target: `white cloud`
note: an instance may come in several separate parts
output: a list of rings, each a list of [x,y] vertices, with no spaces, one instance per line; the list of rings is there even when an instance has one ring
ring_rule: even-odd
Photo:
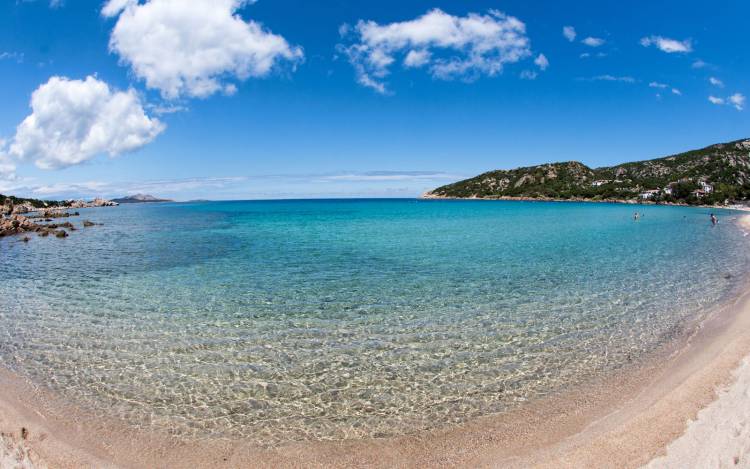
[[[724,83],[720,80],[714,77],[710,77],[709,80],[710,83],[715,86],[722,88],[724,87]]]
[[[563,36],[570,42],[574,41],[577,35],[575,28],[572,26],[564,26],[562,32]]]
[[[680,90],[676,88],[674,88],[667,84],[658,82],[650,82],[648,86],[652,88],[663,89],[670,89],[671,93],[675,95],[681,96],[682,94]]]
[[[696,59],[691,65],[691,67],[695,69],[699,69],[707,67],[709,64],[706,62],[700,59]]]
[[[186,112],[189,110],[187,107],[180,105],[162,104],[157,105],[148,105],[145,107],[156,115],[174,114],[175,113]]]
[[[734,107],[736,110],[740,111],[744,110],[744,107],[746,102],[746,98],[743,94],[739,93],[735,93],[727,98],[718,97],[711,95],[707,98],[711,103],[717,105],[726,105]]]
[[[346,54],[355,71],[359,83],[384,94],[388,92],[384,78],[389,75],[391,65],[400,59],[406,67],[425,67],[434,78],[443,80],[458,79],[470,81],[482,75],[494,76],[502,72],[505,64],[518,62],[531,56],[530,41],[526,34],[525,24],[516,18],[495,10],[483,15],[471,13],[463,17],[453,16],[436,8],[413,20],[381,25],[373,21],[360,21],[349,32],[355,41],[348,45],[339,45],[339,50]]]
[[[263,77],[268,75],[279,61],[286,60],[295,64],[303,59],[302,48],[292,46],[281,36],[271,33],[256,21],[245,21],[237,14],[237,10],[247,4],[249,0],[148,0],[144,3],[134,0],[109,0],[101,10],[104,17],[119,17],[110,37],[110,50],[119,55],[122,62],[129,65],[137,77],[145,80],[147,87],[159,90],[164,98],[173,99],[183,96],[206,97],[220,91],[236,90],[233,84],[227,85],[226,80],[232,78],[242,80],[252,77]]]
[[[681,41],[660,36],[652,35],[653,36],[644,37],[640,40],[640,44],[645,47],[649,47],[653,45],[665,53],[687,53],[692,52],[692,45],[690,40]]]
[[[421,180],[438,180],[449,179],[457,177],[449,173],[430,171],[369,171],[360,173],[349,173],[326,175],[320,177],[320,181],[351,181],[355,182],[374,181],[398,181]]]
[[[4,140],[0,140],[0,179],[8,179],[13,178],[15,174],[16,166],[10,159],[5,152],[6,148],[5,149],[6,144]]]
[[[601,38],[591,37],[587,37],[581,41],[584,44],[591,47],[597,47],[602,46],[605,42],[605,40]]]
[[[579,55],[579,58],[584,59],[592,57],[601,58],[603,58],[607,56],[607,54],[603,52],[599,52],[594,55],[588,52],[584,52]]]
[[[548,60],[544,54],[539,54],[537,58],[533,62],[543,71],[547,69],[549,65],[549,61]]]
[[[24,58],[24,54],[23,53],[11,52],[0,52],[0,60],[14,60],[18,63],[22,63]]]
[[[524,70],[520,73],[519,77],[522,79],[527,80],[534,80],[538,77],[538,73],[534,71],[528,70]]]
[[[398,191],[399,195],[413,197],[444,182],[464,179],[466,175],[436,171],[384,171],[348,172],[333,173],[272,174],[224,177],[204,177],[139,181],[91,181],[49,184],[27,179],[19,179],[5,182],[0,177],[0,193],[12,193],[42,198],[59,199],[104,197],[111,198],[130,194],[143,193],[180,200],[202,198],[233,200],[259,198],[295,198],[353,196],[394,196],[393,191]]]
[[[49,7],[55,9],[62,7],[64,5],[64,1],[62,0],[50,0],[49,3]],[[36,0],[34,0],[21,0],[24,2],[32,2]],[[15,2],[18,3],[18,2],[19,1]]]
[[[158,120],[147,116],[137,94],[132,89],[127,91],[114,91],[104,82],[90,76],[83,80],[72,80],[62,77],[52,77],[32,94],[31,103],[32,113],[17,127],[16,132],[8,147],[8,156],[18,160],[33,160],[41,169],[55,169],[83,163],[99,155],[106,154],[113,157],[125,153],[135,151],[155,139],[166,127]]]
[[[411,50],[406,56],[404,60],[404,65],[408,67],[422,67],[430,61],[431,55],[430,51],[424,50]]]
[[[736,93],[728,98],[728,103],[735,107],[738,111],[743,111],[746,100],[746,97],[740,93]]]
[[[637,81],[633,77],[629,76],[615,76],[606,74],[604,75],[600,75],[590,78],[589,81],[606,81],[617,82],[634,83]]]

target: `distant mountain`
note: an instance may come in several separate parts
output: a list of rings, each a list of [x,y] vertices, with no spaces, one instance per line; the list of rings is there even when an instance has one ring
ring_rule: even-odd
[[[593,169],[579,162],[574,161],[487,172],[475,177],[437,188],[425,194],[423,198],[506,198],[608,200],[643,200],[697,204],[711,204],[750,199],[750,139],[743,139],[657,159],[621,164],[616,166]]]
[[[127,196],[120,198],[113,199],[113,201],[120,204],[137,203],[144,203],[167,202],[173,202],[169,199],[163,199],[157,198],[151,195],[143,194],[136,194],[131,196]]]

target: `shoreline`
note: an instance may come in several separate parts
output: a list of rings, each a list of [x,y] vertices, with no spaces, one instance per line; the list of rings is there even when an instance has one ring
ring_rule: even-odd
[[[369,466],[378,467],[444,466],[561,467],[596,466],[607,460],[610,467],[639,467],[665,454],[675,460],[691,460],[679,442],[692,429],[706,425],[699,412],[717,404],[716,390],[742,379],[749,380],[750,367],[737,368],[750,353],[750,280],[740,286],[741,291],[730,299],[707,310],[703,318],[687,327],[688,332],[655,352],[646,362],[624,367],[597,382],[586,384],[534,401],[502,414],[477,418],[460,426],[408,436],[385,439],[292,443],[267,450],[242,441],[222,440],[188,441],[150,430],[139,430],[103,416],[89,415],[7,370],[0,368],[0,467],[15,458],[29,464],[20,467],[134,467],[153,466],[155,460],[168,467],[328,466],[339,467]],[[699,448],[703,456],[722,448],[716,444]],[[750,229],[750,215],[737,221],[743,229]],[[710,413],[708,419],[725,416],[727,410]],[[728,458],[743,456],[721,453]],[[698,416],[697,424],[687,425]]]
[[[524,197],[508,196],[486,197],[461,197],[441,196],[425,193],[418,197],[417,200],[429,201],[430,200],[450,200],[473,201],[505,201],[528,202],[548,202],[571,203],[614,204],[627,205],[662,206],[721,209],[741,211],[750,211],[750,206],[746,206],[741,204],[719,205],[692,205],[683,203],[667,202],[651,202],[647,200],[617,199],[602,199],[598,200],[582,198],[576,198],[564,199],[545,197]]]

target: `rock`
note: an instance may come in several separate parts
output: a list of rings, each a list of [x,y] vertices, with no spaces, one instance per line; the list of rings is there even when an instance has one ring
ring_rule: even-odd
[[[58,238],[64,238],[69,236],[67,232],[63,230],[59,230],[55,232],[55,236]]]
[[[96,225],[96,223],[94,223],[88,220],[84,220],[83,222],[83,226],[86,227],[91,227]]]

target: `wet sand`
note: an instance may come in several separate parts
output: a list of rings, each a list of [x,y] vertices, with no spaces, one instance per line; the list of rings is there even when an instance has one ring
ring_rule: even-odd
[[[456,467],[639,467],[651,462],[653,467],[683,467],[704,462],[710,467],[750,467],[750,366],[744,359],[750,355],[750,283],[743,292],[711,312],[703,321],[688,326],[681,339],[656,352],[648,362],[633,364],[601,380],[535,401],[503,414],[481,418],[458,427],[416,435],[378,440],[297,443],[270,449],[236,441],[184,441],[162,433],[134,429],[120,422],[73,408],[54,396],[5,370],[0,371],[0,467],[45,467],[186,467]],[[750,218],[744,217],[739,224],[750,231]]]

